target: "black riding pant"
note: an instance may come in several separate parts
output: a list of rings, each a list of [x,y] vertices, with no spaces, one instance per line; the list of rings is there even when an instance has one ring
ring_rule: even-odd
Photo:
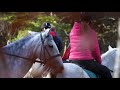
[[[112,78],[110,71],[106,66],[102,65],[97,62],[93,60],[70,60],[71,63],[74,63],[88,70],[92,71],[97,74],[100,75],[101,78]]]

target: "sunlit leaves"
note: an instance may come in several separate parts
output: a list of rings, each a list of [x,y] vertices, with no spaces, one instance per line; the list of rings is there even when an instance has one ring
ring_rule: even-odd
[[[21,30],[17,33],[19,34],[16,36],[17,37],[11,40],[13,42],[22,38],[26,36],[27,34],[28,36],[28,30]]]
[[[103,52],[107,51],[107,48],[110,44],[112,47],[116,47],[117,37],[117,18],[109,17],[105,17],[101,18],[97,18],[94,20],[93,21],[94,28],[96,29],[99,40],[100,47],[101,51],[101,53],[105,53]]]

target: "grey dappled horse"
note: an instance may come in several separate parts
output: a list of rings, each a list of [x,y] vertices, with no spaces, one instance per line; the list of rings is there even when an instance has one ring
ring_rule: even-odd
[[[22,38],[22,39],[9,44],[1,48],[0,57],[0,78],[23,78],[29,70],[35,61],[36,62],[40,62],[42,64],[40,65],[44,65],[44,70],[50,70],[51,68],[51,72],[57,73],[62,71],[63,70],[63,66],[62,59],[55,43],[53,40],[52,36],[49,33],[50,30],[48,29],[45,31],[41,32],[26,36],[27,37]],[[36,61],[36,58],[38,58],[42,61]],[[41,73],[43,73],[42,71]]]
[[[72,63],[65,63],[63,64],[64,66],[64,71],[63,72],[56,75],[56,78],[90,78],[88,74],[86,73],[84,69],[83,69],[77,65]],[[117,48],[113,48],[110,46],[108,46],[108,51],[101,55],[102,60],[102,64],[106,66],[112,71],[114,71],[114,65],[116,54]],[[35,78],[41,78],[40,73],[41,75],[40,71],[42,70],[38,67],[42,66],[38,63],[35,63],[35,65],[34,63],[32,67],[26,76],[26,78],[32,78],[30,77]],[[50,78],[50,73],[45,77],[46,78]],[[28,32],[31,34],[37,33],[35,32]]]
[[[116,54],[119,53],[117,49],[118,48],[113,48],[110,46],[108,46],[108,51],[105,53],[101,55],[102,61],[102,65],[104,65],[110,69],[112,71],[113,71],[112,73],[111,71],[112,76],[114,72],[114,66],[115,64]]]

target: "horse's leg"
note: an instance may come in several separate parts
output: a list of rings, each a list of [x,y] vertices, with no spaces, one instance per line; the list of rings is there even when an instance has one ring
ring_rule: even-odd
[[[52,73],[49,73],[49,76],[52,78],[56,78],[57,75]]]
[[[48,73],[46,77],[42,77],[45,78],[52,78],[51,75],[51,73]]]

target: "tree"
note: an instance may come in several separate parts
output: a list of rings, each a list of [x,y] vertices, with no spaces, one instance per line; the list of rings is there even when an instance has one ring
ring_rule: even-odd
[[[114,69],[114,78],[120,78],[120,19],[119,17],[118,26],[118,37],[117,46],[118,50],[116,56],[115,64]]]

